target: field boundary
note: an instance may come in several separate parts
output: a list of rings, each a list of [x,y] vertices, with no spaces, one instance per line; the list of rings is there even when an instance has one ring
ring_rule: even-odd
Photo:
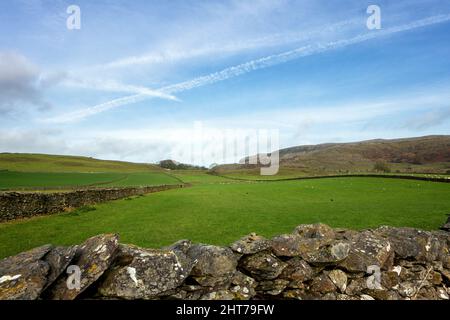
[[[413,176],[394,175],[374,174],[363,174],[333,175],[316,176],[298,177],[291,178],[269,179],[249,179],[233,177],[223,175],[215,173],[208,173],[208,174],[232,180],[242,181],[271,182],[289,181],[300,180],[322,179],[329,178],[339,178],[354,177],[358,178],[362,177],[373,178],[386,178],[397,179],[414,180],[434,182],[450,183],[450,178],[427,177]]]
[[[177,184],[175,185],[167,185],[140,187],[110,188],[99,188],[50,193],[30,192],[25,193],[17,192],[0,192],[0,222],[4,222],[22,218],[26,218],[43,215],[50,215],[81,207],[124,198],[132,196],[136,196],[179,188],[189,187],[189,184]]]

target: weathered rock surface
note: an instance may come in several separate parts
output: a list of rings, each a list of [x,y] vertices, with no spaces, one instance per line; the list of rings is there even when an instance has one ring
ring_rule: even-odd
[[[317,277],[314,278],[311,285],[311,289],[312,293],[318,294],[324,294],[334,292],[338,289],[337,288],[331,280],[326,274],[322,274]]]
[[[122,245],[118,249],[117,261],[127,261],[126,265],[117,265],[109,270],[99,288],[99,294],[105,297],[129,299],[150,299],[164,293],[181,285],[190,273],[192,268],[192,261],[181,253],[174,253],[176,251],[144,249],[132,246]]]
[[[256,295],[256,291],[255,291],[257,284],[256,280],[246,275],[241,272],[237,271],[232,278],[230,291],[234,294],[234,299],[239,300],[248,300]]]
[[[417,260],[430,262],[436,260],[440,249],[439,239],[430,232],[411,228],[404,228],[382,227],[377,229],[376,229],[374,233],[383,237],[390,243],[397,257],[405,259],[410,258],[414,258]]]
[[[301,255],[306,252],[313,251],[318,249],[320,245],[320,241],[311,241],[300,236],[295,234],[286,234],[277,236],[272,239],[272,250],[276,256],[281,256],[292,257]]]
[[[45,257],[45,261],[49,264],[50,268],[49,274],[47,276],[47,287],[51,284],[65,271],[69,264],[72,260],[77,252],[78,246],[74,246],[66,247],[59,246],[52,249]]]
[[[193,260],[195,265],[192,270],[192,275],[197,276],[222,276],[234,272],[237,265],[237,256],[232,251],[232,250],[226,247],[221,247],[209,245],[194,245],[188,250],[187,255]]]
[[[373,265],[378,266],[381,268],[386,267],[392,254],[392,247],[389,241],[369,231],[364,231],[353,238],[350,244],[348,256],[344,261],[339,264],[341,267],[351,272],[366,272],[368,267]]]
[[[323,239],[332,239],[335,237],[335,233],[333,229],[327,225],[320,223],[316,223],[318,224],[309,224],[301,225],[295,228],[294,232],[304,238]]]
[[[254,233],[246,236],[237,241],[231,245],[231,249],[236,252],[242,254],[252,254],[263,251],[267,249],[271,246],[271,242],[265,238],[261,236],[259,236]]]
[[[53,247],[50,245],[45,245],[19,254],[18,255],[6,258],[0,261],[0,300],[12,300],[16,299],[25,300],[33,300],[39,297],[47,282],[47,275],[50,268],[49,264],[41,260]]]
[[[308,263],[299,257],[295,257],[285,262],[287,265],[283,270],[280,276],[280,278],[297,282],[304,282],[312,279],[315,273]]]
[[[325,245],[314,251],[305,252],[301,255],[305,260],[311,264],[316,265],[331,265],[336,264],[341,261],[347,258],[349,254],[351,246],[347,241],[334,241]]]
[[[69,289],[67,285],[68,274],[62,274],[53,285],[50,286],[48,290],[48,298],[59,300],[73,300],[81,293],[98,279],[110,266],[115,256],[118,246],[118,235],[109,234],[92,237],[84,242],[78,249],[72,264],[78,266],[81,272],[80,283],[80,289]]]
[[[374,230],[357,231],[341,229],[334,230],[323,224],[300,225],[290,234],[281,235],[269,240],[255,234],[245,236],[228,247],[224,247],[192,243],[186,239],[161,249],[147,249],[129,245],[119,245],[117,235],[102,235],[88,239],[81,246],[61,247],[43,246],[0,261],[0,299],[158,299],[219,300],[273,299],[373,300],[422,299],[449,300],[450,289],[450,256],[449,251],[450,233],[445,231],[424,231],[411,228],[380,227]],[[67,285],[67,266],[79,266],[81,273],[81,290],[69,289]]]
[[[330,271],[330,274],[329,272],[328,276],[334,285],[338,288],[341,293],[344,293],[347,287],[347,282],[348,278],[346,274],[346,273],[341,270],[337,269]]]
[[[265,295],[269,295],[276,296],[282,293],[284,289],[288,286],[289,282],[289,281],[282,279],[277,279],[273,280],[270,280],[260,281],[257,288],[258,291]]]
[[[242,261],[241,266],[253,276],[257,279],[262,280],[268,280],[277,278],[281,274],[283,269],[288,265],[282,261],[272,254],[263,252],[251,256],[245,257]]]

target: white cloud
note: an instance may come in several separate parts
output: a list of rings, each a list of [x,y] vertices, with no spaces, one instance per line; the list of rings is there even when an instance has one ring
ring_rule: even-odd
[[[435,127],[444,124],[450,117],[450,107],[446,107],[441,109],[430,111],[425,112],[415,116],[405,121],[401,128],[404,128],[416,130],[421,130]]]
[[[187,120],[174,126],[163,123],[157,119],[143,127],[136,127],[128,129],[97,129],[86,131],[78,130],[76,135],[69,132],[42,130],[0,130],[0,150],[23,152],[37,152],[84,155],[107,159],[115,159],[140,162],[155,162],[167,158],[173,158],[178,161],[206,165],[216,162],[220,156],[223,140],[221,135],[243,133],[253,130],[280,130],[280,147],[284,147],[312,143],[340,142],[379,138],[394,138],[430,134],[425,126],[415,127],[393,128],[384,121],[376,121],[370,130],[366,130],[367,124],[379,119],[398,119],[398,115],[413,114],[425,109],[429,115],[428,119],[436,120],[442,116],[441,112],[450,99],[450,90],[423,88],[421,92],[412,95],[408,93],[401,96],[386,96],[376,100],[356,101],[348,103],[344,101],[330,105],[300,105],[290,108],[281,108],[275,105],[273,110],[209,118],[202,122],[202,138],[200,139],[194,123]],[[228,158],[226,162],[234,162],[247,154],[237,154],[234,159]],[[198,147],[202,141],[202,148]]]
[[[38,67],[32,63],[23,55],[13,52],[0,52],[0,113],[9,113],[23,110],[23,107],[31,105],[40,109],[46,109],[51,106],[43,97],[42,87],[40,83],[40,71]]]

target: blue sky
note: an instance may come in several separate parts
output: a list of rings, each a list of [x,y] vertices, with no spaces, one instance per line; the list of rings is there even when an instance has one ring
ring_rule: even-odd
[[[174,151],[192,144],[194,123],[201,122],[206,135],[213,135],[213,130],[274,129],[279,131],[281,147],[329,142],[341,142],[380,138],[394,138],[450,133],[450,1],[418,0],[402,1],[241,0],[229,1],[159,1],[5,0],[0,3],[0,152],[31,152],[81,155],[133,161],[153,162],[169,157]],[[377,4],[381,10],[381,30],[369,30],[366,25],[368,5]],[[81,8],[81,30],[66,29],[67,7],[73,4]],[[207,157],[197,163],[208,164],[215,160]]]

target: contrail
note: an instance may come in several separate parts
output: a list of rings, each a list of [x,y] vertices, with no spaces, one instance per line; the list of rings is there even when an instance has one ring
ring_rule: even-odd
[[[415,29],[445,22],[450,21],[450,14],[433,16],[410,23],[381,30],[372,31],[366,34],[356,36],[352,38],[334,41],[322,44],[309,45],[281,53],[272,55],[227,68],[223,70],[176,84],[164,87],[157,90],[164,94],[172,94],[215,83],[239,76],[254,71],[280,64],[303,57],[309,56],[331,50],[345,47],[377,38]],[[59,116],[47,120],[47,121],[60,123],[74,121],[124,105],[135,103],[149,98],[149,95],[143,94],[135,94],[100,104],[95,106]]]
[[[139,65],[155,64],[176,61],[209,55],[213,55],[221,53],[233,53],[248,50],[258,49],[264,47],[271,47],[279,45],[286,45],[301,41],[309,40],[314,36],[319,36],[343,27],[359,25],[361,19],[352,19],[343,21],[316,29],[311,30],[306,34],[303,32],[295,32],[272,34],[257,38],[249,39],[242,41],[233,42],[218,46],[214,43],[210,44],[190,50],[172,50],[138,56],[131,56],[117,60],[104,64],[88,67],[87,70],[98,70],[120,68]]]
[[[441,15],[428,18],[400,26],[394,27],[384,30],[376,31],[366,34],[357,36],[353,38],[335,41],[324,44],[318,44],[305,46],[289,51],[269,56],[224,69],[224,70],[177,84],[159,89],[166,93],[175,93],[214,83],[254,71],[283,63],[300,58],[327,51],[344,47],[366,41],[372,39],[418,28],[430,25],[444,22],[450,20],[450,15]]]

